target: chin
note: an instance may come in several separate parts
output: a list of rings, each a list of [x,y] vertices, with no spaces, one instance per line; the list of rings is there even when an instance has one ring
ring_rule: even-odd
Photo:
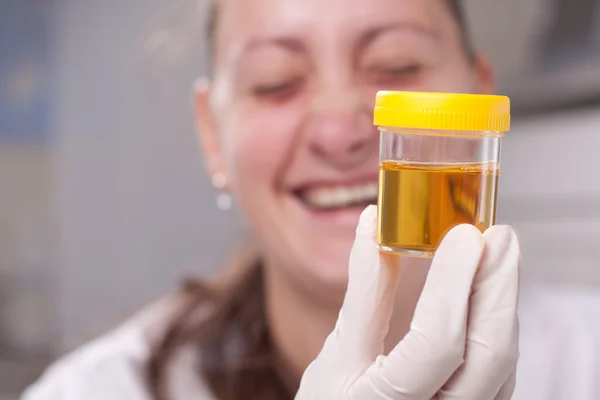
[[[302,261],[302,265],[303,273],[308,276],[313,280],[312,284],[325,290],[331,290],[344,293],[348,282],[349,258],[354,239],[354,235],[346,237],[328,238],[320,241],[316,238],[311,241],[315,244],[309,249],[304,250],[305,254],[310,254],[311,256]]]
[[[336,208],[316,207],[298,195],[285,195],[282,202],[273,204],[272,210],[280,210],[275,217],[269,218],[269,221],[276,221],[276,225],[267,227],[262,231],[269,232],[272,248],[277,250],[278,258],[291,278],[312,296],[327,298],[337,302],[342,300],[347,287],[350,254],[355,238],[359,218],[365,207],[376,202],[376,187],[371,184],[362,189],[351,193],[363,196],[358,199],[354,198],[334,197],[343,201],[360,200],[356,205],[340,206]],[[319,200],[328,201],[332,200],[319,191]]]

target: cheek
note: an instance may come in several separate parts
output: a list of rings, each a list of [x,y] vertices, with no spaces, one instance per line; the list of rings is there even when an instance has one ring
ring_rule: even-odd
[[[269,194],[268,190],[274,188],[278,177],[283,173],[286,167],[286,162],[289,158],[301,117],[298,108],[290,107],[280,107],[276,109],[265,107],[261,108],[253,107],[239,113],[239,117],[231,121],[227,130],[228,135],[225,144],[228,169],[233,190],[237,192],[240,198],[261,196],[262,197]]]
[[[440,91],[446,92],[463,93],[476,93],[478,90],[478,86],[477,77],[473,69],[464,61],[459,59],[452,62],[448,62],[444,67],[439,70],[434,78],[436,85],[440,87]]]

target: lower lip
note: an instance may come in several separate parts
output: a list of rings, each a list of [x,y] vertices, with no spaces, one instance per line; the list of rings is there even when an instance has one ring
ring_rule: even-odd
[[[308,211],[312,217],[320,220],[326,223],[338,225],[355,229],[358,223],[360,216],[367,206],[361,206],[351,207],[329,210],[320,210],[311,208],[300,202],[304,209]]]

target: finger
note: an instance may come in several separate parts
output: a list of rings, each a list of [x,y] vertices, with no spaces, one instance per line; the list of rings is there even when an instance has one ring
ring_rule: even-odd
[[[516,386],[516,367],[511,374],[508,379],[501,388],[497,395],[496,394],[495,400],[510,400],[513,396],[514,391]]]
[[[335,331],[338,342],[345,354],[346,359],[361,373],[368,367],[383,350],[383,342],[386,335],[394,303],[395,291],[398,281],[399,270],[396,265],[392,265],[394,259],[381,254],[377,247],[376,239],[377,207],[369,206],[362,214],[356,233],[356,238],[350,255],[348,287]]]
[[[519,261],[520,253],[518,240],[513,230],[505,226],[496,226],[487,230],[484,235],[486,242],[484,255],[474,282],[468,321],[467,344],[465,362],[438,394],[440,400],[461,399],[493,399],[515,368],[518,357],[518,331],[517,312],[519,277]]]
[[[416,308],[410,331],[400,343],[392,350],[387,358],[381,357],[376,362],[359,381],[362,398],[367,398],[374,393],[398,400],[432,398],[462,363],[465,345],[468,304],[472,282],[484,248],[484,241],[482,235],[475,227],[468,225],[461,225],[450,231],[443,240],[434,258],[422,293]]]

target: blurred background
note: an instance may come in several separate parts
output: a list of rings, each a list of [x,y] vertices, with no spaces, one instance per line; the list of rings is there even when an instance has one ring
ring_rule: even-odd
[[[0,400],[16,399],[23,387],[35,379],[52,358],[109,329],[145,304],[176,289],[183,276],[212,274],[225,260],[245,233],[237,215],[219,211],[195,141],[190,96],[191,82],[206,71],[203,35],[204,5],[191,0],[132,0],[110,1],[72,0],[0,0]],[[466,0],[468,17],[478,48],[485,50],[495,64],[500,92],[513,98],[514,128],[504,139],[498,222],[514,224],[522,240],[525,280],[600,288],[600,184],[598,173],[600,141],[600,0]]]

